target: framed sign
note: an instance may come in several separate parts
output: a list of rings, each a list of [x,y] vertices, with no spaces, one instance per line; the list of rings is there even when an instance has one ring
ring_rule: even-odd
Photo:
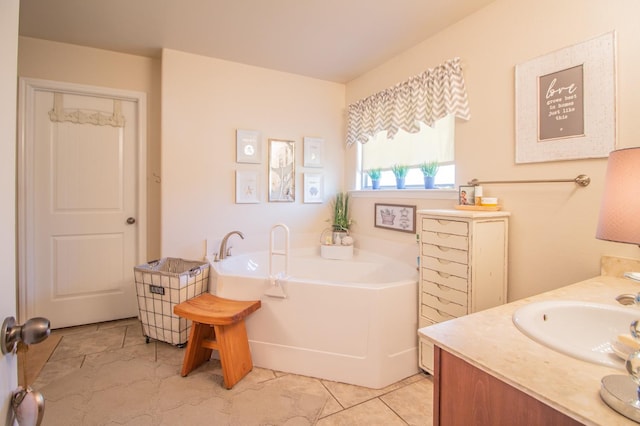
[[[616,147],[615,48],[615,32],[610,32],[594,39],[554,52],[516,66],[515,72],[516,140],[516,163],[526,163],[606,157]]]
[[[256,203],[260,203],[259,182],[259,171],[248,170],[246,171],[236,171],[236,204]]]
[[[241,163],[261,163],[261,147],[260,132],[251,130],[242,130],[238,129],[236,132],[236,162]]]
[[[304,190],[303,203],[322,203],[324,198],[323,177],[322,173],[304,173]]]
[[[304,157],[304,167],[323,167],[324,147],[324,140],[319,138],[304,137]]]
[[[374,208],[374,215],[375,213],[374,223],[375,227],[386,228],[393,230],[405,232],[414,233],[416,228],[415,222],[416,212],[416,206],[409,205],[383,204],[375,203]]]

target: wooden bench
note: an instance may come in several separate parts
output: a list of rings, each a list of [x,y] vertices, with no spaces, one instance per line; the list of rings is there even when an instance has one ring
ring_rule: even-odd
[[[193,370],[211,358],[212,350],[218,350],[222,368],[225,388],[230,389],[250,371],[253,367],[246,329],[245,322],[246,317],[261,307],[261,301],[238,301],[221,298],[208,293],[205,293],[174,306],[174,313],[179,316],[193,321],[181,372],[181,376],[185,377]]]

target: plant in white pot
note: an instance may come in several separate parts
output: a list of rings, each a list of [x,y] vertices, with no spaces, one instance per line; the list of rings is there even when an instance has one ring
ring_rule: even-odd
[[[409,169],[408,166],[401,164],[394,164],[391,168],[395,176],[397,189],[405,189],[405,179]]]
[[[439,162],[436,160],[428,162],[425,162],[421,164],[420,168],[423,174],[424,180],[424,185],[425,189],[434,189],[434,183],[435,177],[439,170]]]
[[[349,229],[352,223],[349,211],[349,197],[348,193],[344,193],[337,193],[335,198],[332,202],[332,217],[333,243],[337,245],[342,243],[337,241],[340,240],[348,235]]]
[[[379,189],[380,185],[381,169],[379,168],[373,168],[366,171],[372,182],[372,189]]]

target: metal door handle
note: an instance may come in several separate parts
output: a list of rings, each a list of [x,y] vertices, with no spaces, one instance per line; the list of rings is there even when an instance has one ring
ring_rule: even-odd
[[[127,224],[131,224],[130,225],[135,223],[136,221],[137,220],[133,217],[129,217],[126,221]]]

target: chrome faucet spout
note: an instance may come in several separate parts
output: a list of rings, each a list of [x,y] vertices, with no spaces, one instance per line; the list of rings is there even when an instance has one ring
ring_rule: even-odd
[[[224,236],[221,242],[221,243],[218,255],[217,260],[221,260],[226,258],[226,257],[230,255],[230,251],[231,247],[227,248],[227,243],[229,238],[234,234],[238,235],[242,239],[244,239],[244,236],[242,232],[238,231],[231,231]]]

